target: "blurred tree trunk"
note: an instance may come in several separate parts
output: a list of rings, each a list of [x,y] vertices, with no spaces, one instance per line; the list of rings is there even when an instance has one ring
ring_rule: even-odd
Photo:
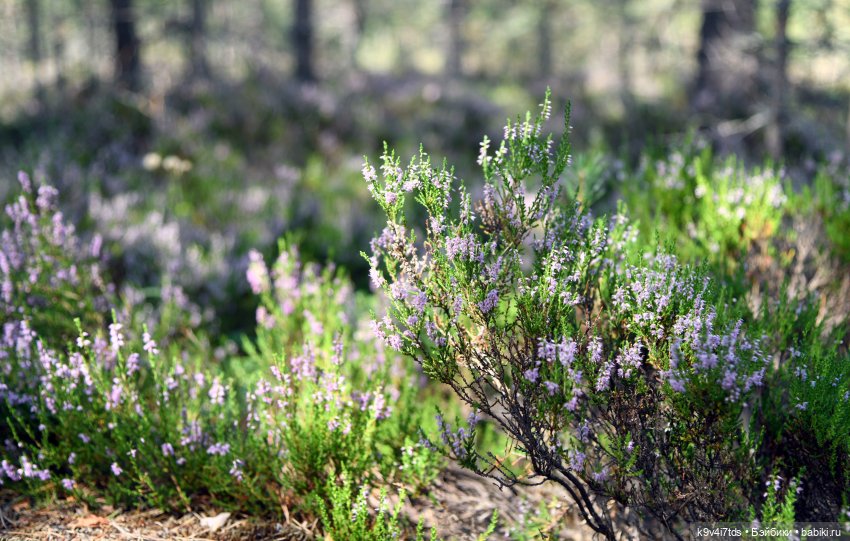
[[[707,112],[729,111],[730,107],[746,105],[747,101],[744,97],[753,92],[756,82],[758,63],[754,53],[753,40],[756,30],[757,0],[702,0],[702,22],[700,30],[700,43],[697,55],[698,69],[693,95],[693,105],[698,111]],[[741,114],[739,110],[732,114]]]
[[[32,65],[35,82],[35,91],[36,99],[39,103],[43,102],[45,97],[44,89],[39,72],[42,58],[41,43],[41,12],[39,0],[26,0],[26,8],[29,34],[28,39],[28,56]]]
[[[303,82],[311,82],[316,80],[313,60],[314,50],[313,0],[295,0],[295,10],[294,23],[292,31],[292,40],[296,58],[296,66],[295,75],[297,80]]]
[[[773,74],[771,89],[771,119],[766,131],[766,145],[769,153],[773,159],[777,160],[781,158],[784,150],[784,127],[786,120],[785,103],[788,85],[787,74],[787,64],[789,48],[789,41],[787,37],[787,26],[790,13],[791,0],[778,0],[776,6],[775,64]]]
[[[616,0],[620,28],[618,34],[618,67],[620,83],[620,90],[619,88],[620,100],[627,115],[634,107],[634,99],[632,91],[633,84],[631,53],[635,43],[635,34],[632,16],[629,12],[628,0]]]
[[[350,53],[350,64],[353,69],[357,66],[357,56],[360,44],[365,33],[367,13],[367,0],[352,0],[352,5],[354,14],[355,32],[353,43]]]
[[[140,44],[136,31],[136,23],[132,0],[110,0],[112,23],[115,40],[115,78],[119,86],[134,91],[139,90],[141,82]]]
[[[462,74],[462,60],[465,48],[465,41],[463,33],[463,25],[467,8],[466,0],[449,0],[448,12],[447,13],[448,19],[449,37],[446,68],[447,74],[451,77],[460,77]]]
[[[538,15],[537,29],[538,33],[538,45],[539,67],[538,78],[541,80],[548,80],[551,76],[553,71],[552,48],[552,25],[551,23],[555,6],[555,0],[543,0],[540,4]]]
[[[42,54],[41,53],[40,9],[39,0],[26,0],[26,10],[29,33],[28,40],[28,57],[35,67],[40,63]]]
[[[210,71],[207,59],[205,46],[206,36],[206,23],[208,4],[208,0],[191,0],[191,16],[188,29],[189,43],[190,65],[192,75],[196,77],[205,77],[209,76]]]

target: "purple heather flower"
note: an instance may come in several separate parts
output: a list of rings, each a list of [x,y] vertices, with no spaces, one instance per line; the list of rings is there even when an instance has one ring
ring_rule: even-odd
[[[579,451],[572,450],[568,452],[569,466],[573,471],[579,471],[583,470],[584,464],[586,458],[585,454]]]
[[[595,387],[596,391],[603,391],[609,388],[610,384],[611,375],[613,366],[610,362],[605,365],[598,378]]]
[[[482,313],[487,314],[493,310],[497,306],[498,302],[499,296],[498,290],[492,288],[487,294],[484,300],[477,304],[482,312]]]
[[[110,467],[110,468],[112,472],[116,477],[121,475],[123,472],[122,468],[117,464],[118,463],[113,462]]]
[[[215,443],[207,448],[207,454],[211,455],[215,455],[224,456],[228,454],[230,450],[230,445],[227,443]]]
[[[538,382],[539,374],[539,367],[535,367],[527,370],[523,373],[524,378],[528,381],[532,383]]]
[[[609,476],[609,470],[607,466],[605,466],[598,472],[594,472],[592,475],[594,482],[603,482],[607,480]]]
[[[75,481],[71,479],[66,478],[61,480],[61,483],[63,487],[66,491],[73,491],[76,485]]]
[[[166,442],[161,445],[161,450],[164,457],[174,456],[174,449],[172,445],[170,443]]]
[[[391,347],[397,351],[401,351],[403,345],[403,341],[401,335],[394,334],[387,337],[387,344]]]
[[[543,382],[543,384],[547,389],[550,396],[554,395],[559,391],[560,387],[559,385],[553,382],[547,380]]]
[[[410,306],[416,311],[418,315],[422,315],[427,307],[427,296],[424,292],[420,291],[410,297]]]

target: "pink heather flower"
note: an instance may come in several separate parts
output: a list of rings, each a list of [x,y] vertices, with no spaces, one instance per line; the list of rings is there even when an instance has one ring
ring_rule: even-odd
[[[256,249],[249,252],[249,265],[246,272],[246,276],[253,293],[258,294],[268,292],[270,288],[270,281],[268,271],[262,256]]]
[[[223,405],[225,400],[226,390],[224,386],[220,382],[219,378],[215,378],[209,390],[208,395],[211,400],[213,404]]]
[[[132,375],[139,370],[139,354],[133,351],[128,357],[126,361],[126,369],[128,375]]]
[[[244,477],[243,469],[244,463],[242,460],[237,459],[232,462],[232,466],[230,470],[229,469],[229,474],[234,477],[237,481],[241,482]]]
[[[159,353],[156,342],[152,338],[150,334],[146,330],[143,334],[143,343],[144,341],[143,350],[150,355],[158,355]]]
[[[275,324],[275,320],[274,316],[269,313],[267,309],[263,306],[258,306],[256,310],[255,316],[256,322],[264,328],[269,329],[274,328]]]
[[[51,186],[43,185],[39,187],[36,201],[36,205],[40,211],[45,212],[49,211],[55,206],[58,195],[58,190]]]
[[[122,403],[123,389],[120,381],[117,377],[113,379],[113,384],[109,393],[107,396],[107,400],[105,406],[108,411],[114,409]]]
[[[386,282],[385,278],[379,270],[373,267],[369,271],[371,282],[375,289],[380,289]]]
[[[18,176],[18,180],[21,185],[24,192],[28,193],[32,193],[32,187],[29,175],[23,171],[19,171]]]
[[[377,176],[375,168],[371,165],[367,163],[363,165],[362,174],[364,178],[370,185],[370,189],[372,189],[371,184],[377,180]]]
[[[124,326],[119,323],[113,323],[109,325],[110,341],[110,345],[113,351],[117,353],[121,347],[125,345],[123,333],[122,335],[121,330]]]
[[[82,349],[91,345],[91,340],[88,339],[89,334],[83,331],[76,341],[77,346]]]
[[[121,475],[123,472],[122,468],[117,464],[118,463],[113,462],[110,467],[112,472],[116,477]]]

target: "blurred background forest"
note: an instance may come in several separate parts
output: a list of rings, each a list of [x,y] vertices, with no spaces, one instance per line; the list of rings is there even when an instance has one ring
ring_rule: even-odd
[[[99,231],[112,253],[111,270],[118,284],[135,284],[124,296],[174,295],[195,307],[195,322],[230,334],[250,328],[250,299],[243,278],[250,247],[272,254],[279,236],[293,235],[307,258],[335,261],[347,267],[359,285],[366,288],[366,263],[359,254],[380,227],[360,171],[364,156],[377,157],[385,141],[407,157],[421,145],[457,165],[458,176],[472,178],[482,134],[498,139],[505,118],[536,107],[549,87],[557,109],[572,101],[572,136],[581,170],[614,193],[650,148],[662,152],[693,138],[756,164],[771,159],[785,164],[796,182],[804,183],[822,162],[845,163],[850,137],[850,0],[432,0],[0,0],[0,200],[12,192],[16,171],[24,169],[60,188],[63,210],[84,234]]]

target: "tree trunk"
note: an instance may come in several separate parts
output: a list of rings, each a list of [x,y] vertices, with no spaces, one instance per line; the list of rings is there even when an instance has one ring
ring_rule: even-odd
[[[295,0],[295,12],[294,25],[292,31],[292,38],[296,59],[296,68],[295,73],[296,79],[302,82],[311,82],[316,80],[313,62],[314,31],[313,22],[313,0]]]
[[[357,56],[360,44],[365,33],[367,14],[367,0],[352,0],[352,6],[354,14],[354,19],[355,25],[353,42],[350,53],[350,65],[353,69],[357,67]]]
[[[36,66],[40,63],[42,54],[41,55],[40,9],[39,0],[26,0],[26,11],[29,30],[28,43],[28,56],[33,65]]]
[[[619,89],[620,99],[625,113],[627,114],[634,108],[634,101],[632,91],[632,80],[633,82],[632,69],[631,54],[634,44],[634,37],[632,17],[629,12],[628,0],[616,0],[620,26],[618,34],[618,49],[617,54],[620,85]]]
[[[753,91],[756,82],[757,60],[753,52],[752,39],[755,35],[756,7],[756,0],[703,0],[702,5],[703,18],[700,30],[700,45],[697,55],[698,69],[693,96],[693,106],[700,111],[707,112],[728,111],[730,106],[747,104],[745,97]]]
[[[787,38],[787,25],[790,13],[791,0],[778,0],[776,6],[775,64],[773,72],[773,79],[771,99],[771,120],[766,132],[766,145],[769,153],[774,160],[780,159],[784,149],[784,126],[786,119],[785,101],[787,92],[787,61],[789,49],[789,42]]]
[[[118,85],[129,90],[136,91],[141,87],[140,43],[136,31],[136,23],[132,0],[110,0],[112,21],[115,40],[115,78]]]
[[[449,38],[447,56],[446,71],[449,76],[454,78],[462,76],[462,60],[465,48],[465,42],[463,34],[463,24],[467,7],[466,6],[466,0],[449,0],[448,18]]]
[[[206,19],[208,4],[208,0],[191,0],[191,17],[189,23],[189,43],[190,65],[191,74],[196,77],[207,77],[210,71],[207,59],[205,47],[206,33]]]
[[[538,37],[538,44],[539,68],[538,77],[541,81],[548,80],[552,74],[552,34],[551,25],[554,7],[554,2],[551,0],[542,1],[539,8],[537,25]]]

